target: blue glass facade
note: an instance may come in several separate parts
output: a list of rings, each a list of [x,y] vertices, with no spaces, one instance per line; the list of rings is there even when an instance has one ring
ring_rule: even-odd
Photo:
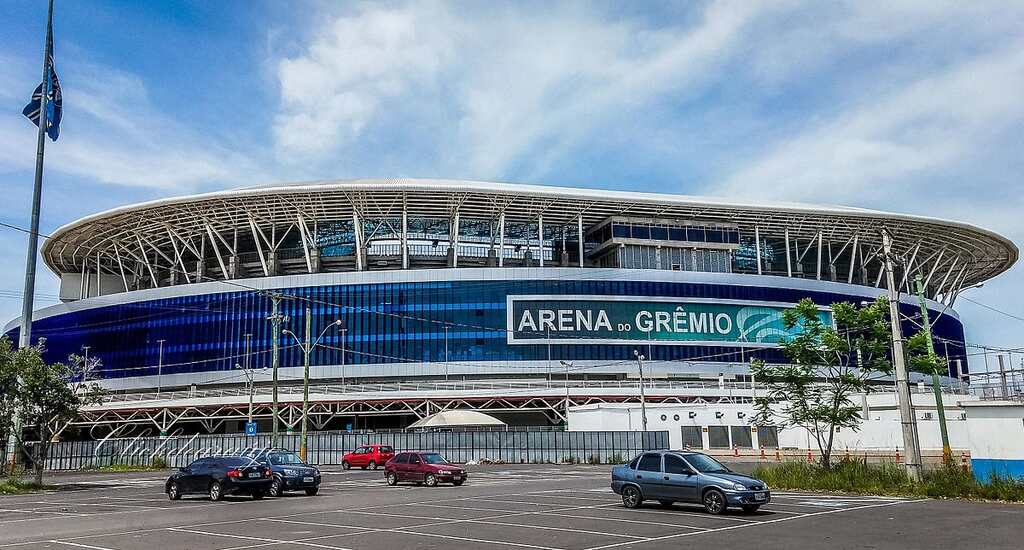
[[[313,365],[341,365],[343,346],[347,365],[423,362],[444,362],[446,325],[449,361],[493,363],[548,360],[549,347],[545,344],[509,345],[507,339],[507,295],[594,295],[616,297],[629,296],[747,300],[793,303],[807,296],[819,304],[864,301],[864,296],[794,289],[720,284],[625,280],[571,280],[554,278],[531,280],[468,281],[353,284],[280,289],[281,293],[310,300],[282,300],[280,312],[291,318],[285,327],[302,335],[306,305],[312,306],[314,336],[336,319],[342,319],[346,333],[330,329],[310,358]],[[99,307],[42,318],[34,323],[33,338],[46,337],[47,361],[59,361],[89,345],[90,355],[101,358],[104,378],[156,375],[160,340],[164,340],[163,374],[224,371],[227,378],[236,363],[242,363],[247,333],[251,335],[252,367],[269,367],[271,359],[271,298],[251,290],[213,294],[193,295]],[[654,345],[648,349],[655,361],[741,361],[741,350],[736,346]],[[636,344],[551,345],[551,360],[631,361]],[[955,317],[932,312],[938,352],[965,365],[963,327]],[[302,366],[302,354],[289,336],[281,338],[281,366]],[[756,356],[772,361],[784,360],[778,349],[744,349],[744,358]],[[903,304],[905,316],[919,316],[917,308]],[[903,328],[908,335],[917,327],[908,321]],[[16,339],[17,329],[8,334]]]

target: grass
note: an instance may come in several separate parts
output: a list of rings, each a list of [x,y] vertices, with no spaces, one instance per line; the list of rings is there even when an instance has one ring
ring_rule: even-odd
[[[995,476],[986,483],[981,483],[969,472],[965,472],[958,468],[943,468],[926,472],[921,482],[912,482],[902,467],[894,463],[870,464],[854,459],[843,459],[827,471],[818,465],[801,462],[789,462],[756,468],[753,475],[776,488],[898,496],[915,496],[937,498],[957,498],[1024,502],[1024,481]]]
[[[56,488],[48,485],[36,485],[35,483],[23,481],[17,478],[7,478],[5,479],[0,479],[0,495],[16,495],[33,493],[44,490]]]
[[[88,467],[81,469],[85,471],[110,472],[119,473],[144,472],[161,471],[168,468],[164,465],[126,464],[125,464],[109,464],[111,465]]]

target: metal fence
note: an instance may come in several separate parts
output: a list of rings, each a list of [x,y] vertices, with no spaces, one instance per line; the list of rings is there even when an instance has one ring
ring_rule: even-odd
[[[339,465],[343,454],[365,444],[391,445],[397,451],[410,450],[439,452],[450,461],[460,463],[484,460],[501,461],[507,463],[555,463],[568,461],[611,463],[622,462],[645,450],[668,448],[669,442],[668,431],[646,432],[627,431],[555,432],[510,430],[498,432],[466,431],[403,433],[377,433],[317,432],[309,436],[308,462],[319,465]],[[70,470],[119,464],[136,465],[152,465],[154,460],[166,462],[168,467],[182,467],[203,456],[249,452],[271,446],[271,436],[219,435],[197,435],[162,438],[154,437],[60,442],[52,444],[47,461],[47,470]],[[281,435],[278,446],[298,452],[300,435]]]

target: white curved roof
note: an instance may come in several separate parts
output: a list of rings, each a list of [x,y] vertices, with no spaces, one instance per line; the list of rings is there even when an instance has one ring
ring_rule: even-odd
[[[758,226],[762,237],[788,233],[792,239],[808,242],[820,235],[838,248],[856,237],[863,247],[878,247],[882,228],[894,235],[896,253],[934,259],[936,266],[950,271],[966,265],[961,286],[975,284],[1007,270],[1018,258],[1018,249],[1011,241],[993,232],[966,223],[912,215],[889,213],[852,207],[742,201],[708,197],[437,179],[361,179],[265,185],[156,200],[113,209],[88,216],[61,227],[44,243],[43,254],[47,265],[57,273],[80,271],[86,258],[100,257],[111,262],[116,255],[137,260],[171,250],[176,240],[200,242],[208,236],[207,225],[215,231],[251,230],[252,224],[290,224],[299,216],[307,220],[351,220],[354,212],[365,218],[399,216],[404,207],[410,217],[450,218],[457,211],[463,220],[494,219],[502,212],[508,221],[530,222],[542,215],[545,226],[575,226],[578,216],[589,226],[612,216],[640,218],[707,221],[734,224],[745,230]]]

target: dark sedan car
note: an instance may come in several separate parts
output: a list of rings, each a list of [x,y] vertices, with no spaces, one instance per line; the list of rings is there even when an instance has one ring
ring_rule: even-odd
[[[208,494],[211,500],[219,501],[226,495],[246,494],[257,500],[262,499],[267,493],[273,480],[272,471],[266,466],[250,457],[238,456],[218,456],[198,459],[186,467],[171,475],[165,483],[165,491],[169,499],[176,500],[187,494]]]
[[[273,471],[273,478],[268,494],[274,497],[280,496],[287,491],[304,491],[309,497],[318,494],[322,478],[321,473],[317,468],[306,463],[295,453],[284,449],[271,449],[257,454],[256,459]]]
[[[656,500],[667,507],[677,502],[701,503],[710,514],[723,514],[729,506],[740,507],[744,512],[753,513],[762,505],[770,502],[770,490],[764,482],[743,474],[732,471],[710,456],[692,451],[650,451],[642,454],[628,464],[614,467],[612,471],[611,489],[621,495],[623,504],[628,508],[636,508],[646,499]]]

